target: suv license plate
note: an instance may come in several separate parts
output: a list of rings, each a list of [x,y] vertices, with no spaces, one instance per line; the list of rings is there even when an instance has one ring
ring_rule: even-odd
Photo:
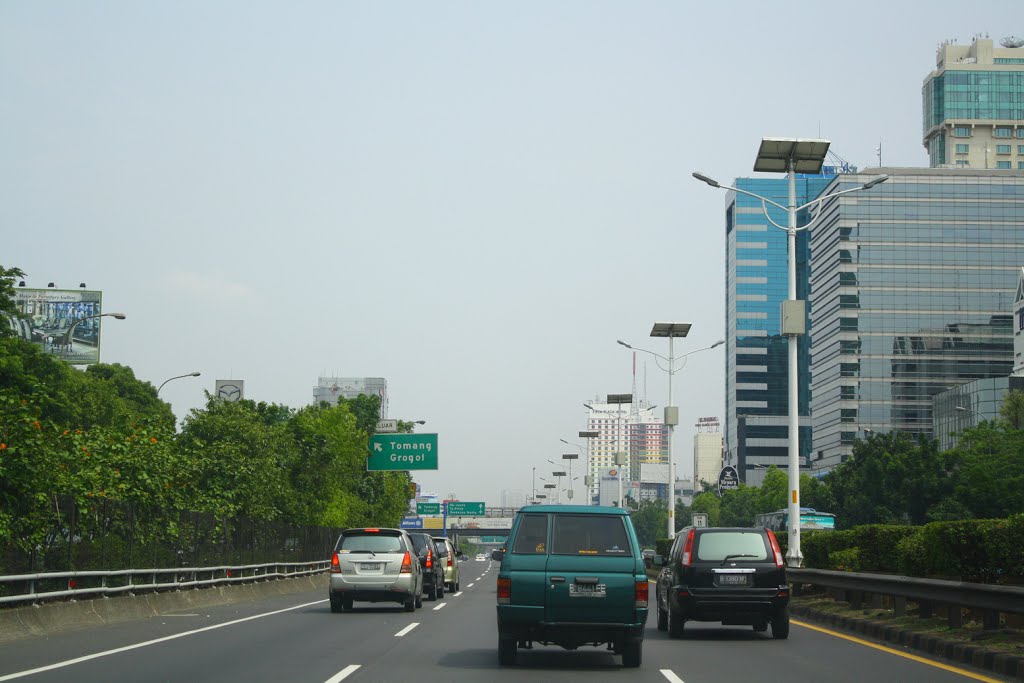
[[[606,584],[569,584],[569,593],[570,597],[606,597]]]
[[[362,563],[360,568],[364,571],[379,570],[381,569],[381,562],[375,562],[373,563]]]
[[[721,585],[747,585],[747,576],[744,574],[720,574],[718,577],[718,583]]]

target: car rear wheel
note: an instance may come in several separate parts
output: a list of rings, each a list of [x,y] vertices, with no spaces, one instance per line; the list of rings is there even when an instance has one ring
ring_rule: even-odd
[[[427,591],[427,601],[436,601],[438,597],[437,587],[436,584],[431,584]]]
[[[516,664],[517,652],[517,641],[513,638],[503,638],[499,637],[498,646],[498,654],[499,664],[505,666],[510,666]]]
[[[629,668],[635,668],[640,666],[642,659],[642,641],[630,641],[625,643],[622,652],[623,666]]]
[[[404,602],[404,610],[407,612],[413,612],[416,608],[416,599],[411,596]]]
[[[668,620],[667,627],[669,638],[682,638],[684,631],[685,621],[681,613],[673,609],[669,605],[668,610]]]
[[[790,626],[790,622],[788,608],[782,608],[772,620],[772,635],[774,639],[787,639],[789,634]]]
[[[328,597],[330,597],[330,608],[332,613],[339,613],[343,611],[344,607],[343,601],[340,596],[336,596],[332,594]]]
[[[437,597],[439,598],[443,598],[444,596],[444,591],[445,585],[443,581],[442,581],[438,583],[438,588]]]
[[[668,615],[666,610],[662,609],[661,605],[659,603],[657,609],[657,629],[660,631],[666,631],[668,628]]]
[[[420,593],[415,596],[415,608],[422,608],[423,602],[423,598],[422,593]]]

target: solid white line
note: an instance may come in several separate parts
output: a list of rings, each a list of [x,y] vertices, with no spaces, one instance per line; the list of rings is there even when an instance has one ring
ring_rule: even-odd
[[[458,597],[462,595],[463,593],[463,591],[459,591],[455,593],[454,593],[453,597]]]
[[[346,678],[360,667],[360,665],[350,665],[330,678],[324,683],[338,683]]]
[[[439,604],[433,608],[433,611],[437,611],[443,608],[447,603],[441,603]]]
[[[395,634],[395,637],[401,637],[405,635],[415,628],[415,627],[419,625],[419,622],[414,622],[409,625],[405,628]]]
[[[476,584],[474,583],[470,583],[469,585],[468,583],[467,589],[472,587]]]
[[[306,603],[283,609],[247,617],[155,639],[59,662],[34,669],[9,674],[0,677],[0,682],[19,678],[65,667],[106,656],[112,655],[168,641],[187,636],[217,629],[249,621],[327,602],[326,600],[319,600],[314,602]]]
[[[665,678],[672,683],[684,683],[672,670],[668,669],[661,669],[660,671]]]

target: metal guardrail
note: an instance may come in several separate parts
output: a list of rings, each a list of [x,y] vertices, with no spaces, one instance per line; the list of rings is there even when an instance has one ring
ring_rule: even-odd
[[[52,572],[29,574],[0,576],[0,584],[22,584],[27,591],[14,595],[0,595],[0,604],[25,603],[87,595],[100,595],[181,589],[222,584],[232,584],[319,574],[329,569],[330,561],[271,563],[244,565],[225,565],[213,567],[194,567]],[[67,589],[36,591],[39,585],[52,585],[57,582],[65,584]],[[78,586],[79,582],[98,581],[98,586]],[[120,582],[126,576],[128,581],[123,585],[107,585]],[[136,577],[143,577],[143,582],[136,582]],[[159,580],[167,576],[170,580]]]
[[[1024,614],[1024,588],[1018,587],[910,577],[905,576],[812,569],[787,569],[787,577],[797,593],[802,585],[812,585],[845,591],[845,599],[858,610],[867,596],[892,597],[896,616],[906,615],[906,601],[917,603],[919,618],[930,618],[937,606],[947,607],[949,626],[957,628],[962,626],[962,608],[982,611],[985,629],[998,629],[999,613]]]

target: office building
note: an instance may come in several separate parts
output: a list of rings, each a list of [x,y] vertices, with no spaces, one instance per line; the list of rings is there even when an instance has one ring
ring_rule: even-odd
[[[723,434],[716,430],[695,433],[693,437],[693,464],[694,470],[693,481],[698,488],[704,483],[716,485],[723,466]]]
[[[655,409],[641,402],[635,408],[630,404],[609,404],[596,400],[588,403],[587,430],[597,432],[599,436],[588,438],[588,450],[587,473],[595,478],[588,497],[598,497],[600,483],[599,472],[610,468],[621,469],[624,480],[625,494],[631,494],[630,481],[640,482],[640,465],[667,463],[667,431],[661,417],[655,415]],[[617,464],[615,455],[619,452],[623,453],[622,462]]]
[[[810,238],[810,323],[812,446],[812,468],[830,469],[850,456],[854,438],[863,438],[866,429],[876,432],[898,431],[933,438],[933,397],[954,386],[984,378],[1006,377],[1013,369],[1014,349],[1013,312],[1024,248],[1024,171],[1007,170],[884,168],[835,177],[825,194],[858,186],[884,172],[890,180],[869,190],[824,200]]]
[[[381,418],[388,418],[388,403],[387,382],[385,378],[373,377],[352,378],[330,377],[320,377],[317,384],[313,389],[314,403],[326,402],[332,405],[337,404],[339,398],[351,399],[361,395],[379,396],[381,401]]]
[[[765,470],[761,465],[788,469],[788,341],[781,333],[780,305],[788,296],[788,253],[786,232],[772,226],[764,215],[761,202],[747,195],[728,192],[725,211],[726,249],[726,365],[724,453],[726,464],[736,467],[742,479],[752,485],[759,485]],[[799,345],[798,375],[801,455],[805,457],[810,451],[808,339],[804,336],[796,338]],[[737,178],[733,186],[766,197],[783,205],[788,205],[788,179],[782,178]],[[831,181],[837,172],[857,170],[848,166],[840,168],[832,166],[822,168],[823,174],[814,176],[799,175],[796,180],[796,202],[798,206],[814,199]],[[797,266],[797,298],[807,299],[808,236],[804,230],[796,234]],[[769,216],[780,225],[787,225],[787,213],[769,206]],[[799,216],[798,224],[805,224],[810,216]],[[693,483],[699,490],[699,479]],[[712,481],[717,482],[717,471]]]
[[[994,46],[992,39],[976,37],[969,46],[946,42],[938,48],[936,68],[926,78],[922,89],[923,109],[923,142],[929,156],[929,166],[936,167],[987,169],[1024,169],[1024,49],[1009,46],[1017,44],[1009,39],[1003,41],[1004,46]]]

